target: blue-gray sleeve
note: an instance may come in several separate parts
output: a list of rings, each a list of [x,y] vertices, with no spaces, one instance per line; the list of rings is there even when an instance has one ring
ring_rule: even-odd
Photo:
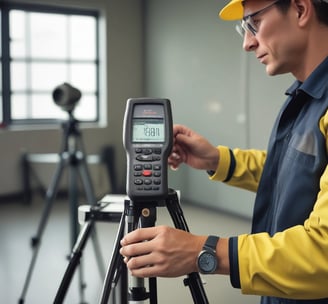
[[[229,253],[230,273],[230,279],[231,283],[234,288],[241,288],[239,271],[238,252],[238,237],[231,237],[229,240]]]

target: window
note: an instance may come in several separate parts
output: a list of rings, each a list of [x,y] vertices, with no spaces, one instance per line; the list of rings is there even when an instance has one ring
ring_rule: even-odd
[[[64,83],[68,83],[82,92],[82,96],[74,108],[74,117],[81,121],[95,122],[99,120],[99,103],[98,94],[99,86],[98,27],[98,13],[94,11],[80,10],[75,9],[44,6],[5,3],[0,5],[1,15],[0,80],[0,117],[3,124],[18,124],[54,122],[67,117],[67,112],[55,103],[52,95],[55,88]]]

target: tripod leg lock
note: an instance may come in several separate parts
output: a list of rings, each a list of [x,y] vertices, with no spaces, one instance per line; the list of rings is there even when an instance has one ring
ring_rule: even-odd
[[[32,237],[31,240],[31,247],[34,248],[39,244],[40,240],[38,237]]]
[[[147,292],[146,291],[145,287],[134,287],[129,289],[129,301],[143,301],[148,299],[149,297],[149,293]]]

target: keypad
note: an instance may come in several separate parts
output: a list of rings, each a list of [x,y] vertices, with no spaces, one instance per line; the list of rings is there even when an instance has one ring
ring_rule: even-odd
[[[162,173],[161,158],[162,148],[135,148],[135,162],[133,166],[133,173],[135,178],[134,183],[136,187],[136,190],[143,191],[156,191],[160,190]]]

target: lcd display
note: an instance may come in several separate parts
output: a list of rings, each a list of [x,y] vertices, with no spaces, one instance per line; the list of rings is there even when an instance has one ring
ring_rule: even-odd
[[[133,121],[132,142],[164,142],[165,138],[165,134],[164,123],[163,119],[157,119],[159,118],[154,119],[135,118]]]

